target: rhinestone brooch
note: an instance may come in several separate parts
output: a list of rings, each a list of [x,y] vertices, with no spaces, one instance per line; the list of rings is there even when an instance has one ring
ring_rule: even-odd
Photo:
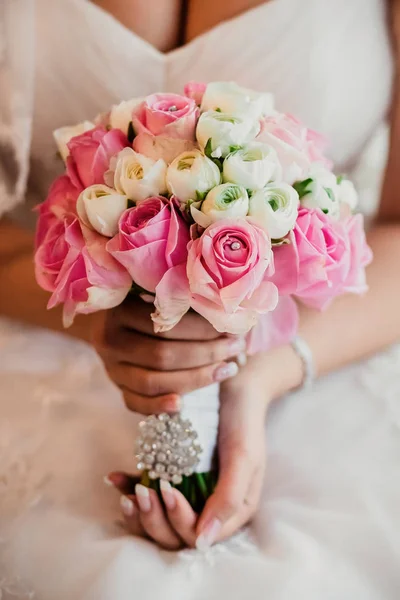
[[[164,413],[157,416],[151,415],[139,423],[140,433],[136,443],[137,470],[142,471],[147,470],[150,479],[164,479],[176,485],[180,484],[185,476],[190,477],[195,471],[196,467],[199,463],[199,458],[202,452],[201,446],[196,442],[197,434],[194,430],[190,421],[184,419],[178,414],[172,416]]]

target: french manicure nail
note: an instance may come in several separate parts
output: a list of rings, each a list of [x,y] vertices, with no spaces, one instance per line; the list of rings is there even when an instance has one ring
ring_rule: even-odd
[[[131,499],[125,496],[121,496],[120,503],[122,511],[127,517],[129,517],[133,516],[134,512],[135,509],[134,504]]]
[[[135,489],[136,495],[140,510],[144,512],[150,512],[151,508],[151,503],[149,491],[146,487],[140,484],[136,484]]]
[[[233,376],[237,375],[239,369],[236,362],[230,362],[222,365],[217,368],[214,373],[214,380],[218,382],[223,381]]]
[[[237,359],[237,364],[241,367],[245,366],[247,363],[247,356],[245,352],[241,352],[243,353],[238,354]]]
[[[106,486],[111,487],[115,487],[113,482],[112,481],[108,476],[104,476],[103,478],[103,482]]]
[[[162,497],[166,506],[167,510],[174,510],[176,506],[176,499],[172,487],[168,481],[162,479],[160,482],[160,486]]]
[[[215,518],[206,525],[203,531],[199,536],[196,541],[196,547],[198,550],[203,552],[210,548],[216,540],[222,526],[221,520]]]
[[[174,398],[176,399],[166,401],[164,406],[165,412],[170,413],[172,413],[179,412],[180,408],[180,399],[178,398]]]
[[[245,351],[246,347],[246,343],[245,339],[241,338],[230,341],[229,348],[232,356],[235,356]]]

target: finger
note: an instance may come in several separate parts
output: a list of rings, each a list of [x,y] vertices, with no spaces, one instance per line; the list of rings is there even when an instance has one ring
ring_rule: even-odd
[[[193,312],[188,312],[176,326],[170,331],[163,333],[155,334],[151,314],[154,310],[154,306],[138,300],[125,302],[116,309],[114,309],[111,316],[113,321],[117,322],[124,327],[138,331],[146,335],[178,340],[211,340],[220,337],[221,333],[217,332],[208,321]]]
[[[199,519],[196,531],[198,537],[196,545],[203,546],[210,546],[222,535],[225,525],[232,519],[240,520],[252,476],[246,455],[239,449],[233,449],[230,460],[224,461],[221,465],[221,469],[219,479],[215,491],[209,499]]]
[[[170,549],[179,549],[182,545],[182,541],[174,531],[167,519],[156,492],[142,485],[138,484],[136,487],[136,498],[139,509],[140,521],[143,528],[152,539],[165,548]]]
[[[145,532],[140,521],[140,513],[134,496],[129,496],[123,495],[120,499],[120,504],[126,528],[130,534],[138,536],[144,536]]]
[[[194,547],[196,539],[196,524],[198,516],[185,498],[179,491],[172,487],[168,481],[161,480],[160,485],[161,492],[169,521],[173,528],[188,546]]]
[[[162,396],[173,393],[178,394],[184,394],[208,386],[215,382],[221,382],[237,375],[239,369],[236,362],[223,362],[198,368],[180,371],[151,371],[136,366],[123,363],[118,363],[106,367],[109,373],[114,382],[120,387],[141,395],[153,397],[158,396]]]
[[[164,413],[173,414],[179,412],[181,401],[179,395],[173,393],[154,397],[145,396],[132,391],[125,387],[126,386],[119,385],[122,392],[124,401],[127,408],[142,415],[155,415]]]
[[[134,495],[135,491],[135,487],[138,482],[139,484],[139,477],[135,477],[126,473],[117,471],[116,472],[112,472],[105,476],[103,480],[106,485],[114,487],[124,495],[128,496],[130,495]]]
[[[112,337],[105,334],[103,340],[99,340],[96,346],[97,351],[104,361],[123,362],[156,370],[181,370],[200,367],[224,361],[242,354],[246,348],[245,338],[235,337],[221,337],[215,340],[196,342],[189,341],[159,340],[136,331],[121,328],[114,331]]]

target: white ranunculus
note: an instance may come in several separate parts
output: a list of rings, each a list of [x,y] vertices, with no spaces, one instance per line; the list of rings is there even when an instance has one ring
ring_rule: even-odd
[[[112,106],[109,118],[109,122],[112,128],[121,129],[126,135],[128,132],[129,124],[132,120],[132,114],[135,108],[143,101],[143,97],[139,97],[126,101],[122,101],[120,104]]]
[[[231,182],[239,184],[249,190],[254,190],[263,188],[268,182],[280,179],[281,175],[281,167],[275,150],[271,147],[265,144],[258,142],[252,142],[229,154],[225,159],[223,165],[223,180],[226,182]]]
[[[95,184],[83,190],[78,198],[76,207],[78,215],[82,222],[95,230],[104,236],[113,237],[118,231],[118,223],[122,214],[128,207],[128,199],[126,195],[119,194],[117,191],[103,184]]]
[[[224,157],[228,155],[233,147],[240,146],[253,140],[259,132],[260,126],[259,122],[253,118],[245,114],[238,114],[224,113],[216,111],[207,111],[201,115],[197,124],[196,135],[197,140],[202,150],[204,150],[209,140],[211,140],[211,144],[212,156],[216,158]]]
[[[138,203],[150,197],[167,193],[166,178],[167,164],[161,159],[156,161],[136,152],[130,148],[125,148],[116,156],[111,159],[110,169],[105,176],[106,183],[113,181],[114,188],[121,194],[125,194],[131,200]]]
[[[189,200],[197,200],[199,194],[204,195],[212,188],[220,184],[221,176],[219,169],[215,163],[198,150],[194,150],[181,153],[168,167],[166,179],[169,192],[174,195],[184,204]]]
[[[212,82],[207,85],[201,104],[201,112],[218,110],[228,113],[242,113],[250,115],[256,119],[274,112],[274,99],[272,94],[266,93],[261,93],[240,86],[234,82]]]
[[[191,213],[193,218],[200,226],[205,228],[217,221],[222,219],[229,218],[246,217],[249,207],[249,200],[247,192],[245,188],[236,184],[228,183],[224,183],[213,188],[207,195],[204,201],[201,203],[191,205]]]
[[[262,189],[255,192],[250,199],[249,214],[260,226],[264,228],[271,238],[277,240],[287,235],[293,228],[297,218],[299,202],[299,198],[298,194],[294,188],[288,184],[275,182],[269,184]]]
[[[358,203],[358,194],[354,185],[350,180],[346,179],[342,179],[338,185],[339,191],[339,202],[342,203],[347,204],[353,212],[356,208]]]
[[[53,131],[53,137],[56,143],[59,152],[62,158],[65,162],[69,154],[69,151],[67,145],[72,138],[82,134],[94,128],[95,124],[89,121],[84,121],[73,126],[67,126],[59,128]]]
[[[339,187],[337,183],[336,177],[332,172],[320,165],[315,165],[311,167],[305,180],[301,182],[296,182],[295,186],[299,194],[301,203],[305,208],[312,209],[319,208],[325,213],[337,219],[340,215],[339,192]]]

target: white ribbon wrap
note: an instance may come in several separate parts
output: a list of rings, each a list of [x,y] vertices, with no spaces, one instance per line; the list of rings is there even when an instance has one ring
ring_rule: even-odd
[[[220,386],[218,382],[206,387],[192,392],[183,396],[183,405],[180,413],[182,418],[190,420],[194,430],[198,435],[197,441],[203,450],[200,456],[200,462],[196,468],[196,472],[203,473],[211,470],[217,442],[219,417],[219,396]]]

